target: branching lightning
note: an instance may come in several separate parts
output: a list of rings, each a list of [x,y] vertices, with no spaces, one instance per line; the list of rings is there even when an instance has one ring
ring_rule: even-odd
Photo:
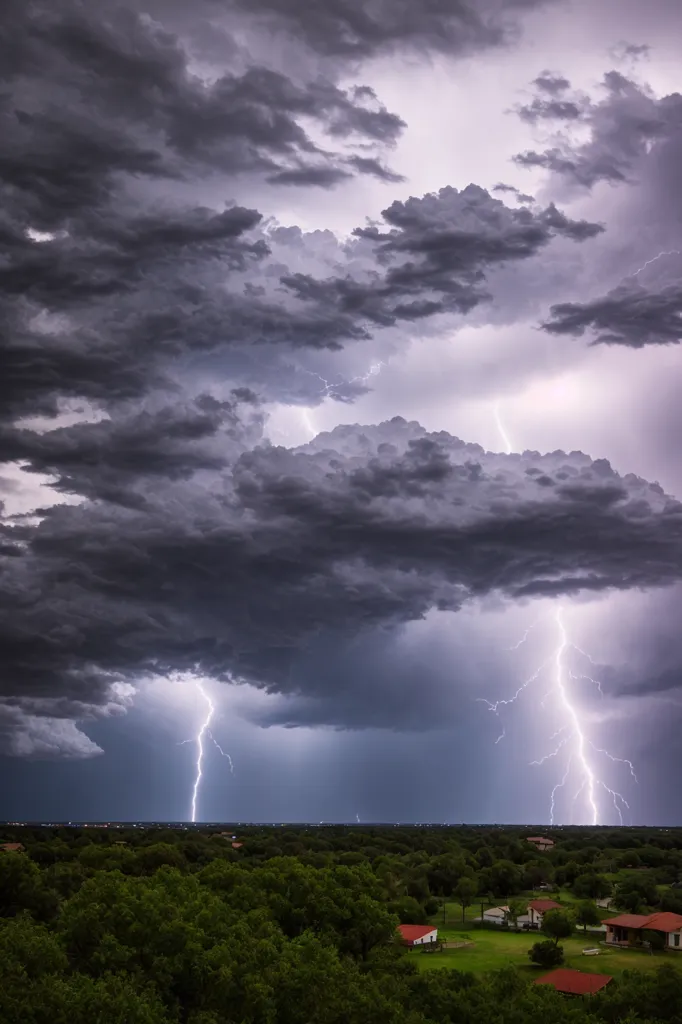
[[[550,800],[550,824],[555,824],[557,796],[574,774],[578,776],[579,787],[571,801],[571,813],[576,802],[583,794],[591,824],[598,825],[602,816],[598,800],[598,791],[603,790],[610,796],[621,826],[623,822],[623,808],[629,810],[629,804],[623,795],[610,787],[598,774],[589,749],[594,754],[608,758],[611,762],[626,765],[633,779],[637,781],[632,761],[614,756],[608,751],[595,745],[589,737],[580,711],[570,687],[570,680],[588,680],[604,696],[600,681],[589,675],[573,673],[566,664],[566,654],[570,648],[594,666],[594,658],[569,640],[564,620],[562,607],[557,607],[553,617],[558,634],[557,643],[553,653],[521,684],[510,698],[493,702],[478,697],[500,721],[502,729],[494,744],[499,744],[507,733],[500,715],[500,708],[515,703],[535,681],[539,679],[546,668],[551,667],[551,686],[540,702],[540,707],[544,707],[546,701],[553,699],[553,705],[560,717],[561,725],[549,738],[549,742],[559,739],[556,747],[529,763],[538,767],[569,751],[562,776],[552,789]],[[518,642],[508,650],[515,651],[527,642],[530,632],[543,620],[538,620],[526,629]],[[504,429],[496,405],[495,414],[500,432],[508,451],[511,451],[511,442]]]
[[[381,361],[372,364],[366,373],[352,378],[342,378],[335,382],[331,382],[315,372],[305,369],[304,372],[314,377],[323,384],[323,388],[319,391],[319,395],[326,397],[334,397],[335,392],[339,392],[343,387],[357,383],[365,383],[372,377],[378,375],[386,364]],[[311,420],[311,408],[302,408],[301,417],[312,438],[316,436],[317,432]]]
[[[191,803],[191,822],[196,824],[197,803],[201,780],[203,776],[203,763],[205,750],[204,745],[204,739],[208,738],[214,745],[222,756],[228,761],[231,773],[234,773],[234,766],[231,756],[224,751],[211,732],[210,725],[215,713],[215,705],[199,680],[195,680],[194,685],[206,704],[207,712],[197,734],[193,739],[181,741],[180,746],[192,742],[196,744],[197,752],[195,780],[193,785]]]

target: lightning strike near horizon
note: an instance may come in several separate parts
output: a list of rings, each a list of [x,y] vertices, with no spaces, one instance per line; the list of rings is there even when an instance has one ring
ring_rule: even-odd
[[[502,422],[499,409],[499,403],[495,403],[494,410],[494,414],[497,427],[506,449],[506,453],[510,455],[513,451],[513,447],[510,439],[506,432],[505,428]]]
[[[630,809],[627,800],[599,777],[586,748],[591,747],[596,754],[605,756],[613,762],[627,765],[633,778],[638,781],[632,763],[624,758],[618,758],[601,748],[596,747],[588,736],[573,693],[569,689],[569,680],[586,679],[596,686],[601,696],[604,696],[600,682],[589,675],[574,674],[565,663],[567,650],[572,649],[595,665],[591,656],[569,640],[563,616],[563,610],[560,606],[555,610],[554,619],[558,632],[558,639],[554,651],[516,691],[511,697],[493,702],[478,697],[501,722],[503,730],[494,742],[497,746],[507,733],[499,713],[500,707],[515,703],[550,664],[553,664],[552,685],[539,704],[542,709],[551,696],[555,698],[554,705],[562,724],[549,738],[548,742],[561,737],[555,747],[543,756],[529,762],[537,767],[560,755],[566,747],[570,751],[563,775],[550,792],[550,824],[554,824],[558,792],[565,787],[575,767],[581,783],[571,803],[571,818],[573,807],[583,792],[592,826],[599,824],[601,815],[596,792],[602,788],[611,798],[621,826],[623,822],[622,808]],[[516,650],[527,641],[529,634],[542,619],[539,619],[526,630],[519,641],[509,650]],[[509,450],[511,445],[495,406],[495,414],[502,437]]]
[[[204,737],[208,738],[214,745],[222,756],[228,761],[231,773],[234,773],[234,765],[230,754],[225,752],[213,735],[209,727],[215,712],[215,705],[208,694],[199,681],[195,679],[194,683],[195,687],[207,705],[207,713],[196,736],[192,739],[181,741],[179,745],[190,743],[195,743],[197,748],[196,773],[192,791],[191,806],[191,822],[196,823],[197,802],[201,779],[203,778]]]
[[[673,250],[669,251],[662,251],[654,257],[648,260],[631,275],[633,277],[638,275],[649,265],[655,262],[664,256],[673,255],[682,255],[682,251],[678,250]]]

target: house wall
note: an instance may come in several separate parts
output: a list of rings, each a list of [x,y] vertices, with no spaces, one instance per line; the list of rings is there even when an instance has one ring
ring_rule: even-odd
[[[682,951],[682,930],[678,930],[678,931],[667,933],[666,940],[666,946],[671,949]]]
[[[429,944],[437,940],[437,929],[433,930],[435,931],[429,933],[422,937],[412,941],[411,945],[415,946],[423,944]]]

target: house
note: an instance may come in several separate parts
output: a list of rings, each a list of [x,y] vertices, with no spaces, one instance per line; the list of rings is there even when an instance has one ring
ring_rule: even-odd
[[[482,921],[484,922],[501,925],[506,923],[509,910],[509,906],[501,906],[487,909],[483,912]]]
[[[0,845],[0,850],[7,852],[23,852],[26,848],[20,843],[13,842],[9,842]]]
[[[545,837],[528,837],[527,842],[531,843],[538,850],[542,852],[550,850],[554,847],[554,842],[552,839]]]
[[[561,905],[555,901],[550,899],[536,899],[530,901],[528,905],[528,910],[527,917],[530,924],[540,927],[542,926],[543,915],[550,910],[562,910]]]
[[[242,848],[243,844],[242,842],[232,842],[230,846],[234,849],[238,849]]]
[[[571,995],[590,995],[602,989],[613,980],[611,976],[593,973],[587,973],[567,968],[558,968],[535,980],[534,985],[550,985],[558,992]]]
[[[642,933],[646,931],[655,931],[664,935],[666,948],[676,950],[682,949],[682,915],[666,912],[661,912],[648,915],[625,914],[603,921],[606,928],[606,943],[619,946],[640,945],[645,939]]]
[[[420,925],[402,924],[397,927],[404,944],[410,948],[433,944],[437,943],[437,928],[427,925]]]

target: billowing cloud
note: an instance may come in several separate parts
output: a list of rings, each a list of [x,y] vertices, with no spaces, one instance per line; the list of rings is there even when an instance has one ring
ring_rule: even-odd
[[[540,96],[529,105],[519,108],[520,115],[529,122],[547,118],[571,121],[580,117],[588,126],[589,138],[577,143],[563,133],[556,143],[541,151],[529,150],[513,157],[520,166],[544,168],[581,187],[591,188],[599,181],[615,184],[635,181],[639,165],[656,142],[677,134],[682,124],[682,97],[675,93],[658,99],[652,91],[613,69],[605,74],[603,80],[603,97],[594,103],[584,98],[578,102],[563,95],[549,99]]]
[[[595,335],[593,344],[621,345],[639,349],[649,345],[678,344],[682,339],[682,287],[673,285],[656,291],[638,286],[630,281],[604,296],[584,303],[568,302],[551,306],[551,318],[541,325],[549,334],[582,336],[587,330]]]
[[[297,693],[304,684],[294,668],[314,641],[325,634],[342,638],[419,619],[431,608],[456,610],[474,598],[497,592],[510,598],[663,585],[679,579],[682,550],[682,508],[658,487],[631,476],[619,477],[607,463],[579,454],[496,456],[442,433],[429,434],[414,423],[395,420],[376,427],[341,427],[296,451],[263,446],[237,456],[228,475],[191,485],[157,478],[146,487],[144,510],[100,502],[51,509],[38,527],[4,526],[5,542],[15,548],[13,557],[4,556],[0,595],[5,698],[56,698],[106,705],[113,681],[127,682],[142,675],[194,669],[224,679],[243,679],[282,693]]]

